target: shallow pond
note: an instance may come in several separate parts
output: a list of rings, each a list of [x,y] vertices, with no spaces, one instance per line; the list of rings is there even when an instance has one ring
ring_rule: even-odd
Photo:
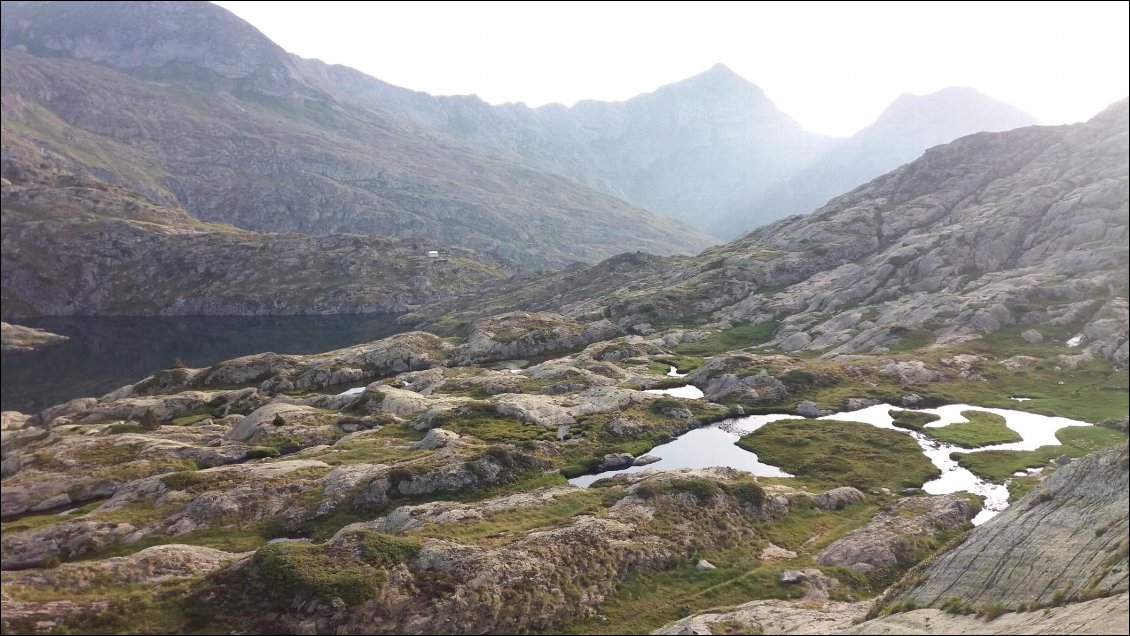
[[[982,523],[1009,506],[1007,487],[982,480],[950,459],[951,453],[979,452],[987,450],[1033,450],[1045,445],[1059,445],[1055,432],[1067,426],[1090,426],[1085,422],[1006,409],[987,408],[958,404],[929,409],[906,409],[938,415],[941,419],[926,426],[933,428],[966,421],[959,413],[968,410],[985,411],[1003,416],[1007,427],[1018,433],[1023,439],[1019,442],[995,445],[977,449],[965,449],[936,441],[922,434],[895,427],[888,412],[899,407],[882,404],[860,410],[829,415],[819,419],[863,422],[877,427],[895,430],[914,437],[927,457],[942,471],[942,475],[924,485],[922,490],[931,494],[944,494],[962,491],[974,493],[985,498],[984,508],[973,520],[974,525]],[[755,453],[746,451],[735,445],[739,438],[772,421],[798,417],[791,415],[778,414],[749,416],[726,420],[703,428],[690,431],[670,442],[654,447],[648,454],[659,457],[660,461],[653,464],[582,476],[569,480],[572,485],[587,486],[599,479],[622,473],[632,473],[650,469],[664,470],[684,468],[731,467],[765,477],[786,477],[790,476],[777,467],[759,461]],[[701,398],[702,392],[690,386],[648,391],[681,397]]]
[[[728,420],[709,426],[689,431],[672,441],[655,447],[646,454],[661,458],[660,462],[590,475],[583,475],[569,480],[570,484],[586,487],[598,479],[624,473],[633,473],[650,469],[665,470],[685,468],[703,468],[725,466],[747,471],[757,476],[770,477],[788,477],[792,476],[779,468],[759,461],[756,454],[740,448],[735,443],[743,436],[772,421],[798,418],[794,415],[777,414],[752,416]]]

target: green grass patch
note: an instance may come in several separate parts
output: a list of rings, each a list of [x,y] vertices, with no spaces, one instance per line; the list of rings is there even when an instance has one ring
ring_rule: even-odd
[[[497,417],[484,416],[474,417],[453,418],[443,423],[442,427],[455,432],[461,435],[473,437],[488,443],[502,443],[535,440],[551,441],[556,439],[556,428],[547,427],[539,424]]]
[[[493,404],[488,402],[477,402],[467,404],[456,409],[437,414],[433,420],[434,426],[444,428],[465,436],[470,436],[488,443],[510,443],[534,440],[553,441],[556,437],[556,428],[499,416]]]
[[[401,440],[385,437],[366,436],[365,437],[338,443],[323,453],[315,457],[333,466],[348,464],[363,463],[375,464],[390,463],[418,459],[432,454],[435,450],[416,449],[402,443]]]
[[[419,552],[419,544],[410,540],[382,535],[369,531],[357,532],[357,550],[331,550],[328,546],[285,542],[266,545],[258,550],[252,560],[255,580],[263,585],[270,599],[281,605],[290,605],[296,598],[313,596],[326,600],[339,598],[349,605],[356,605],[374,596],[387,577],[386,568],[414,557]]]
[[[706,503],[715,496],[729,495],[759,507],[764,503],[766,495],[761,487],[752,481],[721,482],[713,479],[690,477],[665,480],[654,480],[643,483],[635,490],[635,495],[645,499],[656,497],[664,494],[687,493],[695,497],[699,503]]]
[[[420,550],[420,543],[412,539],[401,538],[370,531],[359,531],[358,551],[363,561],[370,565],[394,565],[408,560],[417,556]]]
[[[677,372],[682,373],[688,373],[700,367],[705,361],[705,357],[694,355],[666,355],[654,357],[655,359],[667,365],[676,367]],[[663,372],[665,374],[670,369],[665,368]]]
[[[532,530],[557,526],[577,515],[593,513],[601,509],[605,500],[606,493],[598,489],[585,489],[558,496],[540,505],[510,509],[486,514],[481,520],[469,520],[425,528],[416,534],[423,536],[449,539],[461,543],[482,543],[519,537]]]
[[[1060,365],[1057,355],[1079,353],[1076,349],[1067,348],[1061,343],[1079,331],[1081,325],[1057,326],[1044,325],[1039,328],[1046,340],[1038,344],[1027,344],[1020,335],[1027,328],[1015,326],[1003,328],[982,338],[966,342],[945,351],[930,352],[930,358],[959,353],[971,353],[987,357],[991,361],[980,365],[979,372],[987,382],[955,382],[934,384],[929,387],[929,394],[949,402],[1022,410],[1047,415],[1068,417],[1094,423],[1113,417],[1124,417],[1130,408],[1130,377],[1125,370],[1116,370],[1105,360],[1086,361],[1071,371],[1056,370]],[[1000,365],[998,361],[1017,355],[1037,357],[1037,362],[1025,368],[1008,369]],[[1018,403],[1010,399],[1017,396],[1029,397],[1030,401]]]
[[[751,548],[707,551],[700,555],[716,566],[716,570],[699,570],[695,568],[696,559],[678,559],[671,569],[635,577],[621,584],[599,607],[606,620],[586,619],[563,627],[559,633],[644,634],[686,615],[712,607],[737,605],[753,599],[775,599],[798,598],[804,593],[800,586],[789,586],[779,582],[781,574],[788,566],[780,562],[762,562],[756,559],[756,551]]]
[[[280,453],[277,448],[266,446],[257,446],[248,450],[247,457],[249,460],[258,459],[279,457]]]
[[[803,586],[781,584],[779,579],[784,570],[818,567],[844,584],[836,593],[837,598],[867,598],[881,592],[882,586],[846,569],[815,566],[810,555],[864,524],[879,510],[877,505],[864,503],[833,512],[796,508],[786,517],[755,527],[755,535],[730,546],[705,550],[690,557],[676,559],[667,570],[648,572],[629,578],[608,595],[598,609],[607,619],[582,619],[554,630],[564,633],[628,634],[648,633],[661,626],[690,614],[714,608],[735,606],[752,600],[796,598],[803,594]],[[768,541],[802,552],[796,559],[761,561],[756,557]],[[697,570],[694,565],[701,557],[717,567],[713,570]]]
[[[758,534],[778,546],[798,552],[810,552],[814,554],[851,531],[868,523],[879,511],[879,506],[868,501],[859,504],[848,506],[841,510],[830,512],[823,511],[812,506],[805,506],[797,502],[790,506],[790,514],[758,528]]]
[[[969,453],[955,453],[951,455],[960,465],[982,478],[1002,485],[1017,472],[1045,466],[1061,455],[1072,457],[1081,457],[1097,450],[1127,443],[1127,434],[1113,429],[1093,427],[1067,427],[1057,431],[1056,436],[1062,445],[1046,445],[1030,451],[985,451]]]
[[[119,423],[111,424],[106,428],[106,432],[111,435],[129,433],[140,433],[145,430],[138,424],[133,422],[121,422]]]
[[[52,526],[58,523],[79,518],[101,506],[103,501],[99,500],[88,503],[78,507],[71,513],[67,515],[61,515],[57,513],[37,514],[27,515],[11,521],[0,523],[0,537],[6,537],[12,534],[33,531]]]
[[[930,330],[896,326],[890,329],[889,333],[893,336],[897,337],[898,341],[890,346],[889,348],[892,353],[915,351],[933,343],[936,340],[934,334]]]
[[[560,473],[554,472],[541,473],[531,472],[505,483],[487,487],[462,489],[454,492],[436,492],[417,497],[408,497],[395,499],[381,509],[358,509],[341,507],[328,514],[309,521],[300,529],[315,542],[325,542],[342,528],[352,523],[372,520],[385,514],[386,510],[400,506],[418,504],[437,500],[467,502],[483,500],[538,488],[568,485],[567,480]]]
[[[211,413],[207,412],[203,413],[193,414],[175,418],[171,422],[172,424],[178,426],[189,426],[203,421],[212,417]]]
[[[5,592],[16,600],[37,602],[62,600],[72,602],[97,601],[111,601],[110,606],[104,610],[71,613],[59,616],[62,620],[50,633],[65,634],[163,634],[182,633],[189,613],[193,609],[187,601],[199,579],[187,577],[171,577],[148,584],[126,584],[116,580],[103,585],[90,586],[77,593],[72,589],[49,589],[39,586],[5,585]],[[9,617],[8,633],[38,633],[42,629],[35,624],[38,617],[29,618]]]
[[[941,607],[942,611],[952,615],[967,615],[976,613],[973,606],[968,602],[956,596],[946,600]]]
[[[1008,502],[1012,504],[1020,500],[1038,486],[1042,480],[1040,475],[1029,475],[1022,477],[1015,477],[1007,481],[1007,486],[1009,494]]]
[[[698,342],[681,344],[674,349],[679,356],[686,356],[707,357],[730,351],[766,343],[774,336],[779,325],[778,321],[768,321],[757,324],[746,324],[740,325],[708,335]],[[676,365],[682,373],[686,371]]]
[[[927,481],[940,475],[940,471],[924,456],[916,441],[906,434],[861,423],[824,420],[782,420],[770,423],[740,439],[737,445],[756,454],[761,460],[798,476],[809,478],[827,486],[852,486],[865,491],[885,487],[895,490],[906,487],[920,487]]]
[[[1073,427],[1066,427],[1056,432],[1057,439],[1064,445],[1084,454],[1127,443],[1128,436],[1126,432],[1097,426],[1081,427],[1075,426]]]
[[[987,621],[991,621],[1007,612],[1008,610],[1002,602],[998,601],[997,602],[989,603],[981,605],[976,613],[977,617],[985,619]]]
[[[375,438],[385,438],[399,440],[403,442],[416,442],[422,440],[426,434],[426,431],[417,430],[406,424],[391,424],[383,427],[371,435]]]
[[[888,414],[893,418],[893,425],[900,428],[921,432],[925,431],[925,425],[940,419],[938,415],[927,413],[896,409],[891,409]]]
[[[965,423],[955,423],[940,427],[925,428],[925,433],[935,439],[964,448],[979,448],[992,445],[1022,441],[1024,437],[1006,426],[1004,417],[996,414],[983,411],[966,410],[961,412],[961,416],[965,417],[969,421]]]
[[[179,544],[203,546],[234,553],[253,551],[267,544],[277,533],[277,525],[272,522],[254,525],[235,525],[198,530],[184,535],[173,536],[165,535],[150,535],[132,543],[119,542],[112,544],[105,549],[93,554],[85,555],[79,560],[83,561],[130,555],[148,547],[169,544]]]

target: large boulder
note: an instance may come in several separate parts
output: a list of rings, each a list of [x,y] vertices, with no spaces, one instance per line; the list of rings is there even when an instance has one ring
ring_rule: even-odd
[[[941,547],[944,538],[968,526],[974,510],[966,500],[955,495],[942,495],[937,497],[902,499],[889,510],[882,512],[864,527],[854,531],[823,549],[814,558],[821,565],[849,567],[861,572],[884,571],[912,565],[926,556],[931,548]]]
[[[606,339],[615,333],[615,326],[606,320],[585,324],[558,314],[543,312],[511,312],[477,320],[473,324],[465,343],[461,345],[455,355],[455,359],[462,364],[471,364],[489,361],[525,358],[542,356],[555,351],[577,349],[587,344]]]

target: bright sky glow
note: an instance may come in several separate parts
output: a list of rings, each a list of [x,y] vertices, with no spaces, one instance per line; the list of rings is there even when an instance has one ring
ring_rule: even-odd
[[[926,94],[948,86],[969,86],[1028,111],[1045,124],[1081,121],[1128,94],[1130,2],[812,3],[664,2],[536,3],[262,2],[218,1],[292,53],[352,67],[396,85],[437,94],[476,94],[490,103],[521,102],[534,106],[555,102],[570,104],[582,99],[622,100],[702,72],[720,61],[764,90],[776,105],[812,131],[846,136],[865,126],[901,93]]]

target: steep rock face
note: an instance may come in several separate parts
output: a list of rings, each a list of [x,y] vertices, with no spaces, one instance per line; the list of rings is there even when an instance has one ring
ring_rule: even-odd
[[[70,219],[32,220],[5,214],[2,279],[5,300],[15,300],[4,315],[255,315],[405,312],[447,294],[462,291],[503,274],[496,261],[465,250],[448,248],[444,262],[434,262],[419,247],[442,247],[429,241],[353,235],[312,236],[239,231],[211,231],[198,227],[177,227],[117,219]]]
[[[875,122],[836,146],[760,199],[732,212],[720,221],[719,236],[733,236],[789,215],[807,213],[818,208],[831,199],[920,156],[926,149],[978,132],[998,132],[1037,124],[1033,117],[1006,103],[991,99],[973,89],[965,88],[947,88],[932,94],[920,96],[904,94],[888,107]]]
[[[966,536],[964,542],[909,575],[882,600],[886,604],[912,600],[920,606],[937,607],[954,597],[975,605],[999,602],[1009,608],[1053,605],[1068,601],[1125,593],[1128,588],[1127,552],[1128,520],[1128,452],[1125,446],[1092,454],[1056,471],[1023,499]]]
[[[987,621],[982,617],[955,615],[936,609],[914,610],[864,622],[838,633],[851,634],[1009,634],[1023,635],[1064,634],[1122,634],[1130,628],[1130,596],[1122,594],[1114,597],[1103,598],[1051,608],[1036,612],[1007,613]]]
[[[30,133],[5,128],[2,195],[2,282],[4,316],[45,314],[54,315],[162,314],[225,315],[366,312],[399,312],[502,276],[512,263],[426,240],[337,234],[320,236],[253,232],[192,219],[156,181],[135,180],[148,197],[128,188],[107,184],[118,179],[106,170],[122,169],[129,180],[140,174],[118,166],[101,168],[81,165],[73,159],[37,145]],[[442,258],[427,258],[428,249],[442,253]]]
[[[106,4],[4,4],[3,111],[5,128],[29,139],[18,151],[46,147],[113,184],[133,189],[161,202],[180,204],[196,218],[231,223],[244,229],[322,234],[341,232],[428,238],[489,253],[533,267],[603,259],[627,248],[665,254],[695,252],[712,242],[694,230],[515,159],[488,152],[372,104],[338,101],[312,78],[301,77],[293,60],[255,30],[221,8],[205,3],[118,3]]]

